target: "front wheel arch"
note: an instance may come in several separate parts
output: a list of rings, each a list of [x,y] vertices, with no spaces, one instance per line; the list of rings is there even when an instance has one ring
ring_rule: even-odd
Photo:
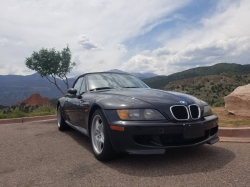
[[[92,117],[95,111],[99,109],[102,110],[102,108],[98,105],[97,104],[95,105],[90,109],[88,119],[88,135],[91,136],[90,132],[91,130],[91,123]]]
[[[57,122],[58,128],[60,131],[64,131],[69,129],[69,127],[65,121],[65,120],[62,113],[62,109],[60,105],[58,105],[57,110]]]
[[[93,152],[96,158],[101,161],[104,161],[113,159],[117,157],[117,153],[114,149],[110,140],[109,132],[108,131],[109,125],[106,118],[104,113],[102,109],[96,109],[92,115],[92,118],[95,118],[95,116],[99,116],[101,118],[103,126],[103,130],[104,138],[103,148],[101,152],[102,153],[96,153],[94,149],[94,144],[92,135],[94,135],[90,132],[91,143],[92,145]],[[92,130],[92,120],[91,118],[91,123],[90,127]]]

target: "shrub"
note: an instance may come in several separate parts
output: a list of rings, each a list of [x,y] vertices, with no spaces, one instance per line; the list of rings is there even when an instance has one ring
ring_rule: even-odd
[[[9,108],[4,110],[1,112],[0,113],[0,119],[9,118],[13,118],[28,117],[37,116],[52,115],[56,114],[56,107],[54,106],[49,105],[47,106],[40,106],[42,107],[34,106],[24,106],[20,107],[15,110],[10,111],[10,106]]]

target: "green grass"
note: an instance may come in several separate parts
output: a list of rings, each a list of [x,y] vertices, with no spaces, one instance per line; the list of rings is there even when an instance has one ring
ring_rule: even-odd
[[[29,113],[24,112],[20,110],[14,110],[13,112],[6,114],[0,113],[0,119],[15,118],[27,117],[40,116],[51,115],[55,115],[56,113],[56,108],[52,106],[44,106],[40,107]]]

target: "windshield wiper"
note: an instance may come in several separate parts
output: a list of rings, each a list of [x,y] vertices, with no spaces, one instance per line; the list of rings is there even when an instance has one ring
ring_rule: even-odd
[[[98,88],[90,89],[90,91],[102,90],[107,89],[113,89],[110,87],[100,87]]]
[[[136,87],[130,86],[132,87],[121,87],[124,88],[138,88],[140,87]]]

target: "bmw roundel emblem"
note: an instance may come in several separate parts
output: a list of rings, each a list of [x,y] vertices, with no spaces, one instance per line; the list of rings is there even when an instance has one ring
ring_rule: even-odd
[[[183,101],[180,101],[181,104],[187,105],[187,102]]]

